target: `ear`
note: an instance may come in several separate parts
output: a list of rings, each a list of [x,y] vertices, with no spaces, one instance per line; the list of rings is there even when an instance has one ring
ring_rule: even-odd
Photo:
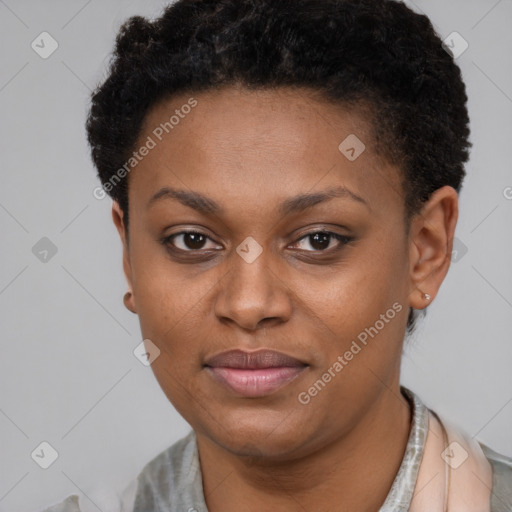
[[[433,193],[431,197],[424,205],[420,213],[414,216],[411,222],[409,233],[410,289],[410,306],[416,309],[422,309],[429,305],[437,293],[448,271],[451,261],[454,234],[458,216],[458,195],[455,189],[449,186],[444,186]],[[425,300],[423,293],[429,293],[431,300]]]
[[[131,293],[126,295],[124,301],[125,305],[132,313],[136,313],[135,299],[133,291],[131,265],[129,253],[128,236],[127,230],[124,221],[124,214],[118,202],[113,200],[112,211],[112,217],[121,239],[123,247],[123,270]]]

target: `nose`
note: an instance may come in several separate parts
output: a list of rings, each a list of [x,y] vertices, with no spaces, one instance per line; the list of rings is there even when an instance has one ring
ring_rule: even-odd
[[[251,331],[285,322],[290,318],[292,310],[289,287],[283,275],[280,276],[276,265],[272,265],[270,261],[271,255],[267,248],[253,262],[248,262],[237,253],[233,254],[229,270],[219,284],[219,289],[215,304],[215,314],[221,322],[235,324],[245,330]]]

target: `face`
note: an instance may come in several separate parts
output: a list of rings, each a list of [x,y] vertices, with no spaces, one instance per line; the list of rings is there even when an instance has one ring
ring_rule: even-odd
[[[415,284],[412,276],[421,260],[421,243],[414,244],[405,229],[403,196],[399,171],[378,158],[372,147],[370,128],[358,112],[313,99],[305,90],[250,91],[229,88],[193,95],[185,94],[160,103],[148,113],[138,146],[152,146],[129,174],[129,244],[125,238],[121,211],[114,204],[114,218],[125,244],[124,269],[134,296],[129,305],[139,316],[143,338],[151,340],[161,352],[150,366],[167,397],[196,432],[233,453],[250,453],[253,445],[265,454],[280,457],[298,456],[325,445],[354,427],[388,387],[397,387],[403,338]],[[207,367],[214,356],[236,349],[246,352],[273,350],[292,358],[277,369],[240,370]],[[250,371],[261,372],[253,378],[245,376]]]

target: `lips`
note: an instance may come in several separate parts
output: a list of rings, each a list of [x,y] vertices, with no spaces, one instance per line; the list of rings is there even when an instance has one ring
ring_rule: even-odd
[[[254,369],[284,367],[294,367],[305,366],[305,364],[295,358],[279,352],[270,350],[262,350],[255,352],[247,352],[240,350],[233,350],[216,355],[206,361],[206,366],[245,369]]]
[[[205,366],[209,374],[222,384],[237,394],[248,397],[261,397],[273,393],[299,376],[309,365],[280,352],[269,350],[260,350],[256,352],[247,352],[240,350],[231,350],[207,359]]]

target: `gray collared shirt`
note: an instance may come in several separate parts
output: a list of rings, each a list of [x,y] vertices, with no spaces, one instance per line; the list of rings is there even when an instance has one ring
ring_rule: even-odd
[[[116,512],[208,512],[205,501],[195,433],[191,431],[188,435],[168,448],[146,464],[127,492],[123,493],[123,503]],[[416,394],[402,386],[401,391],[412,405],[412,423],[405,454],[389,493],[378,512],[408,512],[411,503],[428,431],[428,410]],[[480,444],[493,469],[493,485],[491,497],[491,512],[512,512],[512,459],[497,453],[481,443]],[[66,500],[42,512],[82,512],[78,502],[78,495],[71,495]]]

